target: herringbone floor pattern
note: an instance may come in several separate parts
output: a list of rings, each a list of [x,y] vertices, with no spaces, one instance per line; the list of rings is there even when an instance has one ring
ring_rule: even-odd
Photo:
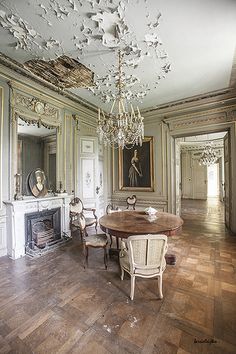
[[[86,353],[99,354],[113,353],[122,354],[128,353],[193,354],[219,354],[236,353],[236,286],[235,277],[236,255],[236,237],[230,235],[223,225],[222,205],[213,199],[209,202],[195,201],[184,201],[182,216],[185,222],[181,236],[169,238],[169,249],[177,255],[177,265],[167,267],[163,281],[163,301],[157,298],[157,280],[137,279],[134,302],[129,301],[130,281],[127,275],[122,283],[116,258],[109,261],[108,270],[104,269],[102,251],[96,250],[89,255],[89,269],[83,270],[82,249],[79,239],[75,237],[72,242],[61,248],[38,259],[31,259],[27,257],[14,261],[4,257],[0,259],[0,353],[47,354],[59,353],[82,354]]]

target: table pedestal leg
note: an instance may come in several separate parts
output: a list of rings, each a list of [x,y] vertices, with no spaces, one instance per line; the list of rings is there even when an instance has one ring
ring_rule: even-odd
[[[176,263],[176,256],[173,254],[166,254],[165,257],[166,263],[169,265],[175,265]]]
[[[114,255],[119,257],[120,248],[119,247],[119,239],[120,238],[116,237],[116,248],[112,247],[109,248],[109,257],[113,256]],[[112,240],[112,235],[110,235],[111,237]]]

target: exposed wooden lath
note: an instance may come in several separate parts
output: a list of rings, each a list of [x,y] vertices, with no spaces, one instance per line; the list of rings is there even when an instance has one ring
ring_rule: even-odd
[[[38,59],[32,60],[27,61],[24,65],[26,68],[36,75],[57,86],[61,88],[71,88],[86,87],[93,86],[94,73],[89,69],[74,59],[66,56],[62,56],[54,60],[47,61]]]

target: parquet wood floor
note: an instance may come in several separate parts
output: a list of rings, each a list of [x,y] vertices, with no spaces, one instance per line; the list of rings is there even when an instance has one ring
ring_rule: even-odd
[[[221,354],[236,353],[236,286],[235,277],[236,255],[236,236],[231,236],[224,226],[222,205],[218,201],[212,200],[207,202],[184,200],[182,216],[185,222],[182,235],[169,239],[169,249],[177,255],[177,262],[175,266],[168,266],[164,273],[163,286],[164,299],[157,299],[157,281],[149,279],[137,279],[134,302],[129,301],[130,281],[127,275],[122,283],[116,258],[109,261],[108,270],[104,269],[102,250],[91,250],[89,258],[89,269],[83,270],[82,249],[79,238],[74,235],[74,240],[65,246],[38,259],[31,259],[27,257],[14,261],[4,257],[0,259],[0,353],[47,354],[59,353],[82,354],[134,353],[185,354],[191,353],[198,354]]]

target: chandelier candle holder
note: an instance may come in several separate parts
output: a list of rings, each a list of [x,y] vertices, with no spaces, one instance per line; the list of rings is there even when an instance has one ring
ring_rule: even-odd
[[[205,146],[203,151],[201,155],[199,160],[199,164],[202,165],[209,166],[213,164],[217,161],[218,158],[212,146],[212,142],[208,142]]]
[[[116,148],[120,147],[124,150],[124,147],[129,148],[133,147],[134,145],[138,145],[142,146],[142,141],[144,137],[144,129],[143,118],[140,113],[138,106],[136,113],[132,105],[130,105],[130,113],[128,110],[128,105],[125,99],[125,94],[123,90],[125,86],[124,80],[124,76],[122,72],[122,63],[123,55],[119,49],[119,55],[118,78],[116,85],[118,91],[117,95],[114,100],[109,114],[106,116],[103,111],[99,107],[98,112],[98,122],[97,131],[99,138],[100,143],[104,143],[105,146],[110,146]]]

